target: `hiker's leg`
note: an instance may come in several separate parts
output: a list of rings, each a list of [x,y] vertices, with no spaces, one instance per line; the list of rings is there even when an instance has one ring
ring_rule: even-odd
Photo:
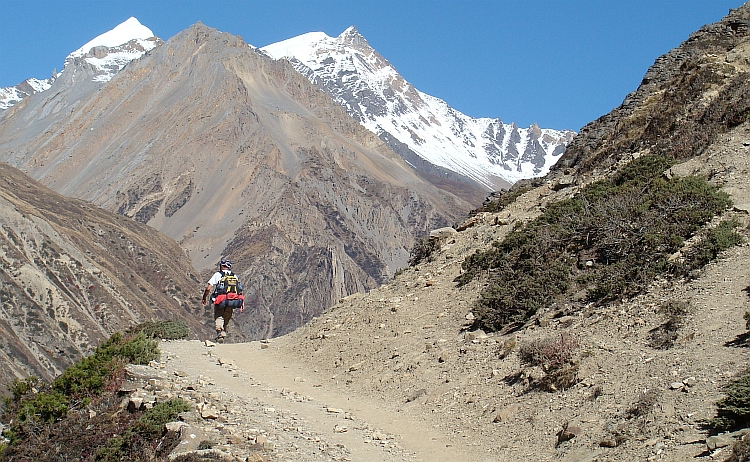
[[[223,325],[224,329],[223,331],[223,335],[226,336],[226,333],[230,319],[232,318],[233,310],[232,308],[225,308],[223,315]]]
[[[224,320],[223,313],[225,309],[221,307],[214,306],[214,312],[215,328],[217,332],[217,335],[224,330],[225,323]]]

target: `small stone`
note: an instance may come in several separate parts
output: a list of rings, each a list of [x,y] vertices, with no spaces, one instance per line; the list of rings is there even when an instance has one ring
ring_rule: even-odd
[[[260,346],[261,349],[267,349],[269,348],[269,344],[265,343],[261,343]]]
[[[674,390],[681,390],[684,388],[684,384],[681,382],[673,382],[670,384],[670,388]]]
[[[345,433],[348,431],[348,427],[339,425],[335,425],[334,428],[334,433]]]
[[[143,405],[143,398],[137,397],[131,397],[128,403],[128,411],[132,413],[141,410],[141,409]]]
[[[601,447],[614,448],[620,445],[617,439],[613,437],[609,437],[602,440],[601,440],[599,444]]]
[[[211,419],[213,420],[218,419],[219,415],[219,410],[213,407],[205,407],[205,408],[201,410],[201,417],[208,420]]]
[[[188,423],[176,421],[178,422],[169,422],[165,424],[165,428],[170,432],[176,433],[180,432],[183,428],[188,427],[189,427]]]
[[[342,409],[336,408],[327,407],[326,410],[329,413],[342,413],[346,412]]]
[[[217,344],[209,340],[205,340],[205,342],[204,342],[206,347],[213,347]]]
[[[683,384],[688,387],[691,387],[695,386],[696,382],[696,378],[694,377],[689,377],[683,380]]]
[[[716,435],[718,436],[713,436],[706,438],[706,443],[708,450],[712,451],[718,448],[722,448],[730,445],[732,442],[731,438],[728,438],[724,436]]]
[[[574,438],[582,433],[581,427],[572,425],[569,425],[566,423],[557,435],[557,445],[559,445]]]
[[[495,415],[493,419],[493,423],[507,422],[509,418],[513,416],[518,408],[518,404],[513,404],[503,409]]]

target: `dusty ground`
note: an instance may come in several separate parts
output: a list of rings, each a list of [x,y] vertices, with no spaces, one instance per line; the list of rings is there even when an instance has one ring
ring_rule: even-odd
[[[557,317],[543,313],[538,322],[508,335],[469,332],[472,305],[478,293],[478,282],[458,290],[454,282],[464,257],[508,232],[514,222],[538,215],[540,202],[571,194],[572,187],[555,193],[546,185],[525,195],[504,213],[480,216],[474,226],[451,237],[433,261],[404,271],[389,284],[366,294],[353,294],[304,327],[284,337],[272,339],[262,349],[260,343],[207,346],[198,342],[172,342],[163,344],[170,358],[164,367],[211,375],[216,387],[232,391],[238,399],[258,400],[258,412],[268,408],[294,417],[329,447],[338,448],[336,455],[305,448],[282,426],[269,433],[277,444],[265,455],[273,460],[441,461],[454,460],[502,461],[531,460],[596,461],[645,460],[724,460],[729,448],[708,449],[701,422],[715,415],[714,403],[722,396],[721,386],[749,366],[744,313],[750,309],[750,245],[733,247],[689,282],[657,281],[644,295],[607,307],[591,307]],[[732,195],[736,207],[726,215],[741,220],[746,237],[750,199],[750,133],[746,124],[725,136],[701,157],[672,169],[673,174],[706,173]],[[517,356],[518,345],[529,340],[558,335],[564,331],[579,340],[579,382],[569,390],[554,392],[528,390],[528,379],[535,371],[523,371]],[[659,308],[669,301],[686,301],[689,307],[674,347],[659,350],[649,346],[649,332],[667,320]],[[558,435],[565,424],[579,429],[576,437],[558,444]],[[269,430],[276,420],[268,418]]]

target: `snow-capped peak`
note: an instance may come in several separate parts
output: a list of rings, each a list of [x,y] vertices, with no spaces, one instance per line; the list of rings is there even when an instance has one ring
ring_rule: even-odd
[[[491,190],[501,186],[495,179],[500,178],[511,183],[520,179],[544,175],[564,151],[574,133],[566,130],[560,131],[540,128],[534,124],[528,128],[520,128],[513,124],[505,124],[498,118],[472,118],[454,109],[438,98],[420,92],[402,77],[391,64],[371,47],[355,27],[351,26],[334,39],[322,32],[312,32],[260,48],[273,59],[288,59],[297,70],[330,95],[367,128],[377,134],[397,152],[403,153],[404,148],[433,164],[469,177]]]
[[[70,54],[69,57],[80,57],[85,55],[93,48],[99,46],[104,46],[110,48],[122,45],[132,40],[144,40],[154,37],[153,32],[148,28],[144,26],[134,17],[131,17],[113,29],[98,36]]]
[[[132,17],[106,33],[100,35],[69,55],[66,60],[66,65],[77,58],[83,59],[93,67],[95,74],[93,81],[104,82],[108,81],[128,63],[138,58],[155,47],[160,41],[149,28],[144,27],[136,18]]]

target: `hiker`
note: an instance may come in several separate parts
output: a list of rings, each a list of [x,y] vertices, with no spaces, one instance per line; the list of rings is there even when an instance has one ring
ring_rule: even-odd
[[[204,307],[207,305],[207,299],[208,295],[215,286],[215,289],[211,297],[211,301],[214,306],[214,317],[216,333],[216,341],[222,344],[226,336],[226,331],[234,309],[239,308],[240,312],[244,312],[244,296],[242,293],[242,287],[237,278],[232,272],[232,262],[227,259],[221,259],[219,266],[219,271],[213,274],[209,280],[203,294],[202,303]]]

